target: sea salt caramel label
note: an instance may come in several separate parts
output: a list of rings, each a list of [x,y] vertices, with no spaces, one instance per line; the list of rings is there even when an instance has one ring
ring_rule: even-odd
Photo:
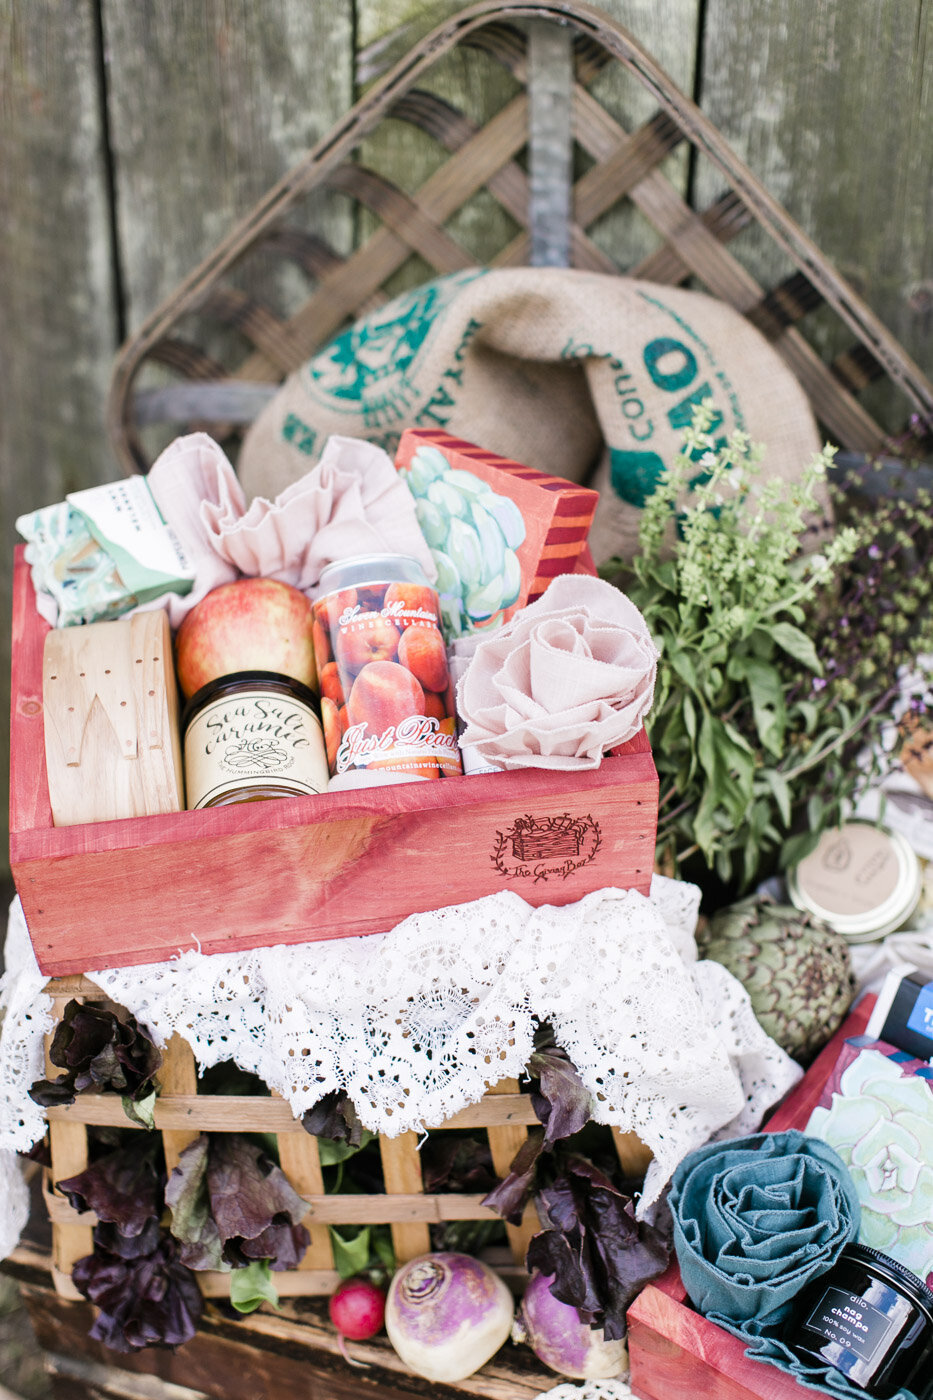
[[[195,713],[185,733],[185,762],[188,809],[210,806],[233,788],[245,790],[273,785],[298,794],[321,794],[328,786],[328,766],[321,723],[311,707],[294,697],[247,689],[220,697]]]

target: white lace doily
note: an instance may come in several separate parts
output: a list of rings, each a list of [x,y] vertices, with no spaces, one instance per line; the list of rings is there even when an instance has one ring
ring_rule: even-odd
[[[621,1379],[587,1381],[580,1383],[568,1382],[561,1383],[541,1394],[538,1400],[634,1400],[634,1393],[627,1382]]]
[[[697,963],[693,937],[699,894],[692,886],[655,876],[650,898],[631,891],[604,889],[568,906],[533,908],[512,892],[411,917],[387,934],[210,956],[187,951],[171,962],[86,974],[149,1028],[161,1045],[176,1031],[190,1044],[201,1069],[231,1059],[286,1097],[297,1117],[331,1090],[347,1090],[365,1127],[391,1136],[436,1124],[480,1098],[488,1085],[521,1072],[531,1053],[536,1024],[548,1020],[595,1101],[596,1120],[637,1133],[653,1154],[638,1212],[651,1206],[681,1158],[719,1131],[740,1134],[757,1127],[766,1110],[798,1080],[802,1071],[759,1027],[742,986],[717,964]],[[27,1148],[42,1132],[41,1114],[26,1097],[29,1085],[42,1071],[42,1033],[48,1026],[48,997],[43,995],[20,912],[14,905],[10,937],[21,970],[6,979],[7,1020],[0,1052],[0,1147]]]

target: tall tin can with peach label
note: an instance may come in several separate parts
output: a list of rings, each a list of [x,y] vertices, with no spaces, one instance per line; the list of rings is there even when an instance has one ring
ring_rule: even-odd
[[[323,571],[313,611],[314,646],[321,691],[322,719],[333,788],[453,776],[462,772],[456,729],[452,687],[440,621],[438,597],[417,561],[402,555],[360,556],[328,565]]]

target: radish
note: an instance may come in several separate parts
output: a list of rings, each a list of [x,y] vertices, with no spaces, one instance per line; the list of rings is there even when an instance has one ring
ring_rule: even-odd
[[[347,1354],[346,1340],[366,1340],[377,1334],[383,1327],[385,1315],[385,1292],[365,1276],[357,1276],[342,1282],[329,1299],[328,1308],[330,1319],[339,1335],[339,1348],[343,1357],[352,1365],[360,1366],[367,1364],[354,1360]]]

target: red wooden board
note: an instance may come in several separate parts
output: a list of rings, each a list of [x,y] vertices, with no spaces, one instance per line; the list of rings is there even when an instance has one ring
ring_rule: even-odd
[[[644,732],[592,770],[570,774],[539,770],[483,775],[61,828],[52,827],[45,766],[41,670],[43,639],[48,628],[35,611],[30,573],[19,548],[15,567],[11,736],[11,866],[41,970],[53,976],[164,959],[195,946],[212,953],[386,931],[409,914],[463,902],[508,888],[535,905],[566,904],[606,885],[648,891],[653,865],[659,782]],[[535,859],[521,861],[514,844],[530,816],[538,835]],[[577,854],[567,854],[565,817],[571,818],[578,835]]]
[[[831,1392],[802,1387],[794,1379],[774,1366],[746,1357],[744,1343],[694,1311],[689,1302],[676,1261],[661,1278],[641,1292],[627,1313],[632,1390],[643,1400],[694,1400],[701,1396],[713,1400],[805,1400],[806,1396],[827,1395]],[[846,1039],[863,1034],[876,998],[866,995],[847,1018],[799,1082],[764,1126],[774,1132],[795,1128],[803,1130]]]

